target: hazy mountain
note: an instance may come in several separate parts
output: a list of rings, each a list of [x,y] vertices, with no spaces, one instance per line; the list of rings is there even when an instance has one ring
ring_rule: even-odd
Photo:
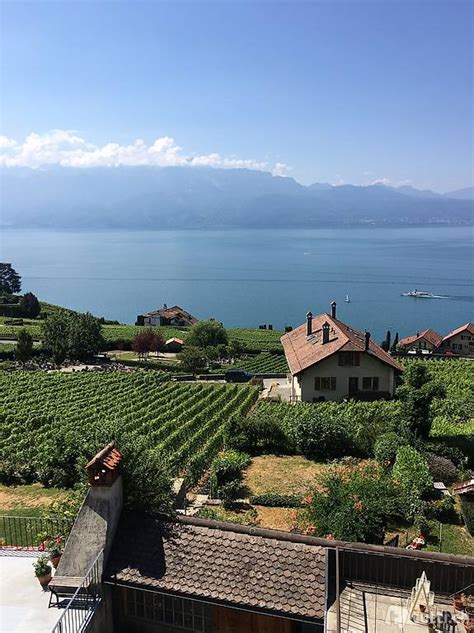
[[[466,200],[474,200],[474,187],[465,188],[446,193],[445,196],[453,199]]]
[[[310,227],[366,224],[387,225],[428,224],[471,224],[473,219],[473,201],[425,194],[416,190],[395,189],[379,184],[364,187],[351,185],[334,186],[321,182],[307,187],[290,178],[275,177],[268,173],[242,169],[125,167],[77,169],[55,167],[46,169],[4,169],[0,172],[1,184],[1,222],[3,226],[20,227],[83,228],[137,228]]]
[[[437,193],[430,190],[420,190],[413,187],[409,185],[405,185],[397,188],[397,191],[406,195],[421,198],[438,198],[442,195]]]

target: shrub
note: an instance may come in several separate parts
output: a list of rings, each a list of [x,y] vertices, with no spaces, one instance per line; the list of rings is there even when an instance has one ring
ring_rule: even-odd
[[[313,497],[309,499],[309,504],[303,515],[313,527],[315,532],[322,536],[331,535],[335,538],[345,540],[372,543],[382,543],[387,519],[395,510],[397,491],[390,478],[378,464],[366,463],[350,470],[332,467],[318,480],[324,492],[316,491]]]
[[[427,506],[426,511],[426,517],[442,522],[452,522],[455,517],[455,505],[453,497],[445,495],[442,499],[430,502]]]
[[[413,498],[418,498],[431,490],[433,483],[426,460],[417,450],[410,446],[403,446],[398,449],[396,458],[392,473],[393,479],[398,482],[406,501],[412,502]]]
[[[294,423],[292,431],[293,438],[297,448],[304,455],[311,458],[329,459],[347,454],[351,450],[352,443],[347,430],[345,426],[338,421],[330,418],[325,418],[316,411],[311,417],[301,418]]]
[[[255,526],[259,524],[257,512],[254,508],[242,511],[232,511],[226,510],[221,507],[204,506],[195,514],[199,518],[228,522],[236,524]]]
[[[445,442],[432,441],[424,443],[423,447],[425,451],[448,459],[458,468],[463,466],[466,462],[466,457],[463,452],[463,451],[456,447],[445,443]]]
[[[234,450],[227,450],[219,453],[214,459],[211,465],[210,480],[212,494],[222,499],[225,505],[237,497],[240,489],[242,476],[242,471],[250,462],[250,457],[245,453]]]
[[[302,506],[302,501],[301,497],[294,495],[286,495],[278,493],[269,492],[260,495],[256,495],[251,497],[250,501],[252,504],[270,507],[285,507],[290,508]]]
[[[414,522],[414,526],[422,536],[427,537],[431,531],[429,523],[427,519],[423,514],[418,514],[420,515],[415,516]]]
[[[461,511],[465,525],[470,534],[474,536],[474,500],[469,500],[464,497],[461,501]]]
[[[388,432],[380,436],[376,441],[374,447],[374,455],[376,460],[383,466],[391,466],[395,461],[398,449],[403,446],[406,446],[408,442],[404,436],[393,432]]]
[[[450,484],[457,479],[457,469],[451,460],[428,452],[425,455],[430,473],[434,481],[439,481]]]
[[[243,416],[230,419],[226,429],[225,436],[226,446],[252,454],[267,452],[278,452],[282,451],[286,453],[291,452],[290,440],[280,426],[275,418],[264,416]]]

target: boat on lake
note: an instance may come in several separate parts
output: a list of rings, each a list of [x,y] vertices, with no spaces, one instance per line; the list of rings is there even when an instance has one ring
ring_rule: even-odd
[[[433,293],[426,291],[422,291],[417,289],[413,289],[415,290],[403,293],[402,292],[402,296],[412,297],[419,298],[435,298],[435,296]]]
[[[344,300],[346,303],[350,303],[350,299],[348,294],[346,294],[346,296]]]

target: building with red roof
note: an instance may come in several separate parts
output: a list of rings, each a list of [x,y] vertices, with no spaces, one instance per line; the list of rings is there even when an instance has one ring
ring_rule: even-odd
[[[474,357],[474,323],[469,322],[453,330],[442,339],[440,346],[444,352],[467,357]]]
[[[443,339],[443,337],[431,328],[418,332],[414,335],[403,338],[398,343],[399,347],[406,351],[411,351],[426,350],[431,352],[439,347]]]
[[[395,375],[402,371],[402,367],[386,352],[372,340],[368,332],[363,333],[347,325],[336,318],[336,302],[331,303],[331,314],[324,313],[314,317],[310,311],[306,316],[306,323],[283,336],[281,340],[291,374],[291,399],[312,402],[328,400],[339,401],[349,397],[368,400],[392,397],[395,387]]]

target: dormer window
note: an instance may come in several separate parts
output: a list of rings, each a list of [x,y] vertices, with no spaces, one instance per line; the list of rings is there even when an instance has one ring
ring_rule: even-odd
[[[338,362],[339,366],[360,366],[360,354],[357,352],[340,352],[338,355]]]

